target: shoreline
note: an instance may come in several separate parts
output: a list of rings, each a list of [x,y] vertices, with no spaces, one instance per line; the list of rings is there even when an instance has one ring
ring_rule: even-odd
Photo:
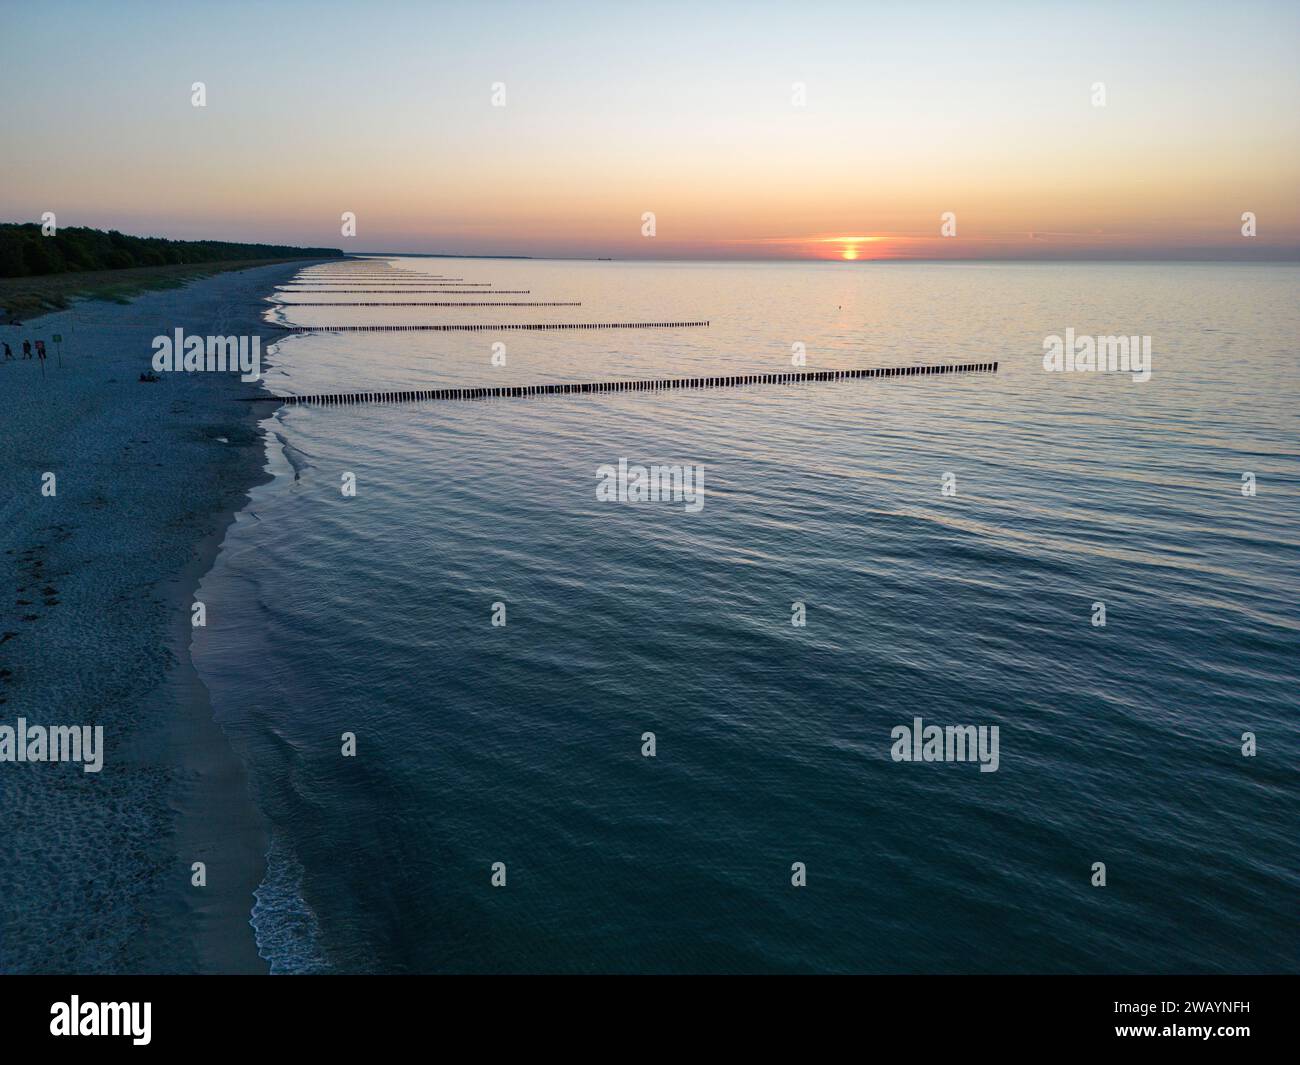
[[[228,272],[288,263],[313,264],[324,260],[309,258],[220,260],[205,263],[136,267],[112,270],[69,271],[61,273],[0,278],[0,324],[21,325],[24,321],[34,323],[48,315],[71,309],[77,301],[104,300],[124,305],[144,292],[185,287],[192,282]]]
[[[190,605],[253,487],[268,481],[261,410],[233,400],[265,388],[231,374],[165,374],[158,384],[137,381],[151,354],[150,339],[179,327],[198,335],[262,335],[265,296],[280,279],[317,260],[297,260],[217,274],[180,288],[145,293],[124,305],[91,300],[0,331],[17,353],[24,337],[45,339],[49,354],[43,376],[35,359],[0,364],[0,444],[14,460],[5,466],[4,557],[14,565],[14,599],[0,605],[0,669],[0,718],[104,725],[104,769],[93,775],[70,765],[0,766],[0,817],[15,829],[0,862],[0,970],[12,972],[269,972],[257,949],[250,917],[265,867],[270,831],[251,797],[243,763],[221,727],[191,657]],[[192,861],[207,865],[207,887],[190,886]],[[46,471],[58,477],[54,497],[39,494]],[[52,335],[63,334],[60,368]]]

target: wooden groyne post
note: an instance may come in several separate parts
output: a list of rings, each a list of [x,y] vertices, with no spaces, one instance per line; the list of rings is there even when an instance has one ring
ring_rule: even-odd
[[[292,405],[336,405],[428,401],[457,401],[499,398],[524,398],[547,395],[571,395],[616,392],[691,389],[769,384],[786,384],[965,373],[998,373],[999,361],[961,364],[944,364],[856,369],[658,379],[461,388],[416,389],[332,394],[241,397],[243,402],[271,402]]]

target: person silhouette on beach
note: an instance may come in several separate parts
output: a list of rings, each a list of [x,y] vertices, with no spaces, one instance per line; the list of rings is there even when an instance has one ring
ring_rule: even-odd
[[[13,353],[8,342],[3,342],[4,354],[4,361],[10,361],[14,359]]]
[[[38,339],[35,343],[37,358],[44,361],[46,357],[45,344],[43,340]]]
[[[28,359],[32,358],[31,345],[29,340],[23,340],[23,358]]]

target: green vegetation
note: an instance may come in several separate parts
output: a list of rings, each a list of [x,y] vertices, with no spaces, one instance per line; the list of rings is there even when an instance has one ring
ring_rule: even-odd
[[[123,302],[145,290],[180,286],[196,278],[231,270],[292,260],[338,258],[344,254],[337,249],[203,241],[175,241],[162,238],[143,238],[81,227],[68,227],[49,237],[42,236],[38,224],[0,224],[0,322],[23,320],[68,307],[70,298],[83,297]]]
[[[43,236],[39,225],[32,223],[0,223],[0,278],[35,277],[75,272],[190,265],[274,259],[343,257],[340,249],[203,241],[176,241],[163,238],[127,236],[119,232],[77,227],[59,228],[55,235]]]
[[[0,279],[0,323],[30,320],[50,311],[66,309],[73,298],[90,298],[125,303],[143,291],[178,287],[196,279],[227,271],[267,265],[290,260],[261,259],[253,260],[203,264],[57,274],[28,278]]]

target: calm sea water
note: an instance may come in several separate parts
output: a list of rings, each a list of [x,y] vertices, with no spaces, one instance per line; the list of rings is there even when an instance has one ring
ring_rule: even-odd
[[[706,331],[311,334],[281,341],[268,384],[297,393],[783,370],[800,341],[811,369],[1000,359],[999,375],[467,403],[284,409],[267,421],[274,481],[255,491],[201,592],[211,618],[194,650],[219,718],[244,758],[275,837],[253,924],[273,971],[996,971],[1297,971],[1297,709],[1300,267],[1234,265],[661,264],[410,260],[393,265],[531,292],[497,299],[582,301],[581,308],[302,308],[276,313],[293,324],[711,319]],[[1043,338],[1072,327],[1080,334],[1150,334],[1153,378],[1043,372]],[[596,467],[619,462],[704,464],[707,502],[698,514],[672,503],[598,503]],[[913,721],[999,726],[1000,768],[892,761],[891,729]],[[295,299],[476,299],[472,296],[312,296]],[[806,863],[807,888],[791,887],[791,863]],[[356,734],[357,757],[340,756],[342,733]],[[1258,756],[1242,757],[1242,733],[1257,734]],[[644,732],[657,735],[657,758],[641,757]],[[791,626],[793,602],[806,603],[807,627]],[[1093,862],[1106,863],[1107,887],[1091,886]],[[506,863],[507,886],[490,885],[494,862]],[[492,603],[506,603],[507,625],[492,627]],[[1242,496],[1242,473],[1256,474],[1258,495]],[[1090,624],[1095,601],[1106,603],[1106,627]]]

